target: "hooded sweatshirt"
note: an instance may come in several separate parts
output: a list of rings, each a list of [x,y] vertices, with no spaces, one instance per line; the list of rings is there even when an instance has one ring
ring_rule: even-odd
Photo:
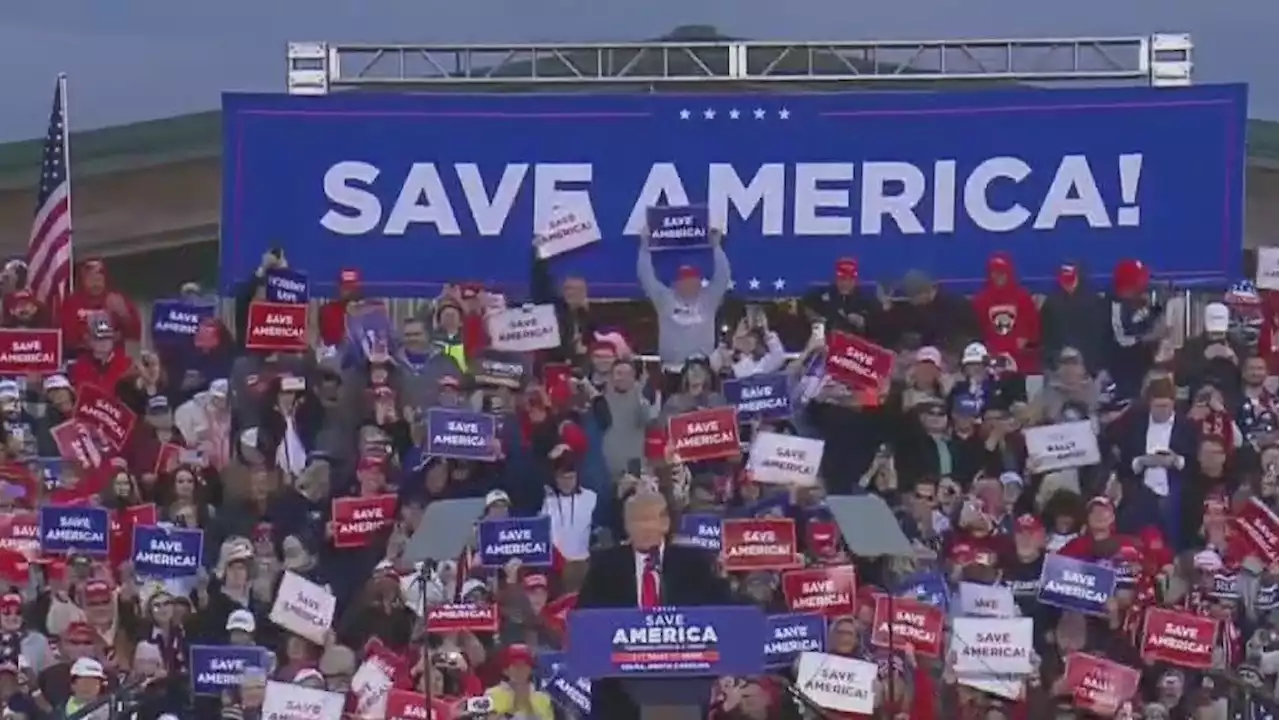
[[[987,285],[973,297],[972,302],[982,334],[984,344],[992,355],[1007,355],[1013,358],[1020,373],[1034,374],[1040,371],[1040,354],[1038,348],[1041,338],[1039,311],[1031,294],[1017,282],[1013,262],[1006,253],[994,253],[987,262]],[[1004,274],[1004,284],[996,284],[996,274]]]
[[[1106,301],[1088,286],[1086,275],[1075,265],[1067,265],[1059,270],[1056,289],[1048,295],[1041,307],[1042,341],[1043,357],[1046,365],[1053,365],[1064,347],[1072,347],[1080,352],[1090,373],[1096,375],[1101,368],[1104,360],[1108,310]]]
[[[647,246],[641,246],[637,266],[638,279],[646,295],[655,307],[659,325],[658,350],[663,369],[677,372],[688,358],[696,356],[710,357],[717,347],[716,314],[727,291],[731,275],[729,261],[722,248],[717,245],[713,248],[714,268],[709,284],[691,301],[683,300],[669,287],[664,285],[658,280],[654,270],[651,253]]]

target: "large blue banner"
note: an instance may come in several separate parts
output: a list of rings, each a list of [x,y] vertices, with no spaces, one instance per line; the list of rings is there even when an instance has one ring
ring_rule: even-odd
[[[1105,277],[1119,258],[1144,258],[1157,276],[1182,281],[1239,277],[1246,94],[1244,85],[1182,87],[891,93],[655,95],[410,95],[339,94],[322,97],[242,94],[224,95],[224,187],[221,283],[225,292],[255,269],[267,248],[282,245],[293,266],[309,273],[316,291],[331,295],[341,268],[360,267],[363,285],[379,295],[434,296],[444,282],[473,279],[520,297],[528,280],[532,235],[545,228],[554,206],[589,202],[605,239],[551,261],[557,274],[583,273],[599,294],[636,295],[636,242],[651,206],[706,205],[712,225],[725,227],[737,290],[753,295],[789,295],[830,278],[837,257],[856,256],[865,277],[890,282],[915,266],[962,288],[980,282],[989,253],[1008,250],[1026,281],[1047,285],[1064,259],[1080,259],[1091,274]],[[710,272],[707,250],[658,252],[659,277],[690,261]]]
[[[763,669],[765,645],[768,629],[766,617],[759,608],[747,606],[695,607],[653,609],[596,609],[576,610],[568,615],[568,664],[578,676],[592,678],[626,676],[669,677],[692,676],[742,676],[758,674]]]

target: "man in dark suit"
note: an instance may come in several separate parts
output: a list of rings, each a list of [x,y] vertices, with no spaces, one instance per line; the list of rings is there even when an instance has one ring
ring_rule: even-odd
[[[577,608],[641,608],[727,605],[733,603],[728,585],[717,573],[705,551],[668,543],[671,529],[671,514],[665,497],[655,492],[639,492],[627,499],[624,508],[624,521],[629,543],[593,553],[578,597]],[[614,680],[601,680],[592,684],[593,715],[614,720],[631,720],[640,718],[639,709],[626,692],[621,682]]]

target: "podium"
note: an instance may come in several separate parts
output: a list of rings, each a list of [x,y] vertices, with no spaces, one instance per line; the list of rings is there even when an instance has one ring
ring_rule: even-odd
[[[769,633],[767,618],[760,608],[752,606],[711,606],[707,607],[673,607],[644,610],[631,608],[575,610],[568,615],[566,663],[575,675],[593,680],[616,680],[639,708],[642,720],[699,720],[711,695],[712,684],[721,676],[754,676],[765,670],[765,647]]]

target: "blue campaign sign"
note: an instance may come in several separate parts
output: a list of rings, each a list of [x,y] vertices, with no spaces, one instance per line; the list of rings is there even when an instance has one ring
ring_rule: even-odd
[[[1107,615],[1106,603],[1113,595],[1116,585],[1116,575],[1113,569],[1102,565],[1086,562],[1054,553],[1046,556],[1043,565],[1039,597],[1040,603],[1092,615]]]
[[[710,246],[708,214],[705,206],[668,207],[649,207],[645,216],[650,240],[650,249],[656,251],[706,248]]]
[[[695,547],[717,553],[721,551],[722,519],[720,515],[700,513],[690,513],[681,515],[678,533],[675,540],[678,544],[691,547]]]
[[[724,383],[723,392],[728,402],[736,406],[739,420],[744,421],[757,419],[772,420],[789,418],[792,414],[790,383],[789,377],[783,373],[753,375],[745,378],[729,380]]]
[[[270,653],[265,648],[253,646],[211,645],[193,645],[190,649],[191,676],[194,694],[199,695],[219,696],[225,691],[239,687],[241,676],[244,670],[250,668],[270,670]]]
[[[1122,257],[1144,258],[1158,277],[1182,281],[1239,278],[1246,94],[1245,85],[1203,85],[1183,88],[1010,89],[966,92],[670,95],[660,94],[334,94],[318,98],[274,94],[228,94],[223,97],[224,158],[221,284],[225,291],[255,270],[263,252],[277,244],[328,293],[344,267],[360,267],[364,286],[381,295],[434,297],[443,284],[465,278],[520,298],[528,281],[532,238],[559,206],[590,207],[605,240],[554,259],[557,275],[580,274],[612,294],[637,296],[636,243],[650,207],[706,204],[711,225],[723,228],[737,286],[786,296],[829,281],[835,259],[856,256],[863,276],[889,282],[916,267],[962,289],[981,283],[989,254],[1007,250],[1028,284],[1047,288],[1063,259],[1078,259],[1101,280]],[[659,275],[670,278],[678,265],[693,262],[709,275],[711,254],[701,250],[658,253]]]
[[[195,576],[202,564],[204,535],[202,530],[151,526],[133,526],[133,554],[131,559],[136,573],[141,577],[162,578],[178,578]]]
[[[152,335],[157,342],[172,341],[190,342],[195,335],[201,321],[214,316],[217,308],[212,304],[191,302],[183,299],[165,299],[155,301],[152,316]]]
[[[482,565],[489,567],[500,567],[513,559],[519,559],[524,566],[544,566],[552,564],[552,551],[550,518],[546,516],[530,518],[512,518],[481,521],[478,532],[479,548]]]
[[[573,611],[568,617],[568,664],[576,675],[589,678],[616,677],[742,676],[759,674],[763,670],[765,640],[768,630],[766,618],[760,608],[748,606],[708,606],[652,609],[586,609]]]
[[[110,522],[107,509],[79,506],[41,506],[39,510],[39,538],[41,551],[46,554],[63,554],[71,552],[105,556],[108,552]]]
[[[441,408],[429,408],[427,415],[427,430],[428,434],[425,455],[450,458],[488,460],[494,457],[493,441],[496,435],[496,422],[493,416],[482,413]]]
[[[802,652],[825,652],[827,632],[825,619],[821,614],[807,613],[794,613],[768,616],[769,633],[765,645],[765,663],[770,668],[789,667]]]
[[[573,673],[567,664],[567,653],[558,651],[540,652],[536,655],[537,671],[539,676],[541,689],[548,693],[556,705],[562,708],[574,711],[585,720],[591,716],[591,679],[580,677]]]
[[[310,298],[309,282],[306,273],[298,270],[277,268],[266,272],[264,279],[265,299],[270,302],[294,304],[306,304]]]
[[[937,571],[919,571],[903,579],[898,585],[895,591],[896,595],[913,599],[941,608],[948,613],[950,608],[950,590],[945,578]]]

